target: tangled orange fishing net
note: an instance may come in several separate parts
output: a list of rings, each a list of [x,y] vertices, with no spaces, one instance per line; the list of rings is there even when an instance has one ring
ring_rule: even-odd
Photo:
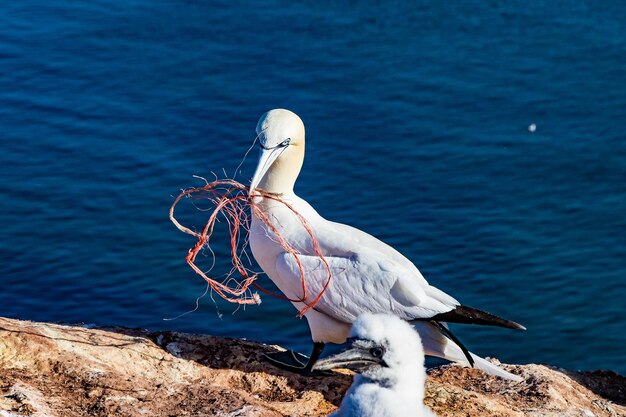
[[[205,182],[204,186],[185,189],[175,199],[170,209],[169,218],[180,231],[198,238],[195,244],[188,252],[186,261],[196,273],[200,275],[218,295],[229,302],[241,304],[261,304],[260,296],[256,293],[252,294],[250,290],[251,286],[268,295],[293,302],[305,303],[305,307],[298,313],[301,316],[316,305],[328,287],[332,276],[330,267],[324,256],[311,228],[306,219],[278,195],[257,188],[250,196],[248,187],[234,180],[226,179],[209,182],[205,179],[198,177]],[[293,299],[265,289],[256,282],[259,274],[251,269],[251,262],[247,252],[250,231],[251,215],[259,218],[275,236],[277,243],[296,260],[300,272],[301,298]],[[311,301],[307,301],[308,297],[305,274],[298,252],[280,233],[263,210],[254,202],[257,197],[280,202],[295,214],[312,240],[314,252],[326,267],[328,274],[323,288]],[[210,248],[210,240],[219,219],[224,219],[228,227],[230,239],[231,261],[234,269],[221,278],[212,278],[196,264],[196,257],[204,247]],[[176,206],[184,197],[206,199],[214,207],[201,232],[197,232],[179,223],[174,214]],[[236,272],[240,278],[233,277]]]

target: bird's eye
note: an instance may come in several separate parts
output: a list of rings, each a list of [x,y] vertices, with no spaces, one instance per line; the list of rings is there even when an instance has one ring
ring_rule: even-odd
[[[287,139],[280,143],[279,146],[281,147],[285,147],[289,145],[291,140],[291,138],[287,138]]]
[[[370,348],[370,353],[373,357],[377,358],[381,358],[383,356],[384,352],[383,348],[379,347],[375,347],[371,349]]]

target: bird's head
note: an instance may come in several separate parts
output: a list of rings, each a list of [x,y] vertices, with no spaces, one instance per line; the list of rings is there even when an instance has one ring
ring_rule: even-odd
[[[258,187],[267,191],[281,193],[293,186],[301,168],[304,156],[305,134],[304,124],[298,115],[288,110],[282,109],[273,109],[262,115],[257,124],[256,131],[259,140],[260,150],[257,166],[250,185],[250,194]]]
[[[394,384],[402,379],[410,378],[423,380],[424,370],[424,353],[420,337],[414,329],[406,322],[394,316],[378,314],[366,314],[359,317],[353,324],[349,340],[350,347],[346,351],[318,361],[315,366],[314,370],[327,370],[337,368],[346,368],[351,369],[370,380]]]

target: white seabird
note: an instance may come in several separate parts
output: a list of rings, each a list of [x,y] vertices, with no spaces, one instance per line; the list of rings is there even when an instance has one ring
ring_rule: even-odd
[[[336,368],[349,368],[357,373],[339,408],[328,417],[436,417],[430,408],[423,404],[426,375],[424,365],[424,354],[420,337],[409,324],[394,316],[383,314],[365,314],[356,319],[350,333],[351,349],[318,361],[314,366],[314,370],[328,370]]]
[[[467,323],[498,326],[516,329],[525,329],[521,325],[460,304],[457,300],[428,283],[413,263],[393,248],[374,237],[353,227],[324,219],[304,200],[295,195],[293,188],[304,161],[305,141],[304,124],[294,112],[276,108],[264,114],[260,119],[256,129],[261,148],[258,163],[250,185],[250,195],[258,188],[278,195],[304,217],[312,229],[332,273],[330,284],[317,304],[305,313],[310,329],[314,347],[310,358],[293,352],[269,355],[269,359],[278,366],[296,372],[309,373],[323,350],[325,343],[343,343],[347,338],[351,325],[359,315],[366,313],[388,313],[414,323],[423,341],[426,354],[443,358],[466,365],[474,365],[488,373],[511,379],[519,378],[472,354],[452,335],[443,322]],[[271,221],[276,230],[297,250],[300,263],[304,269],[307,292],[306,302],[310,304],[322,290],[327,281],[328,271],[320,258],[316,255],[311,237],[304,228],[300,219],[282,203],[256,195],[254,202]],[[280,245],[271,229],[258,216],[253,215],[250,233],[250,245],[254,257],[263,270],[284,294],[294,301],[302,298],[301,275],[297,260]],[[307,306],[301,302],[291,302],[300,312]]]

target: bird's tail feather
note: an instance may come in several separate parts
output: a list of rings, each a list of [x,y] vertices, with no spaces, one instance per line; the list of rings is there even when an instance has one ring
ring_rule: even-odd
[[[458,363],[465,366],[472,366],[463,351],[460,347],[441,333],[432,323],[426,322],[414,322],[415,327],[421,338],[424,346],[424,350],[427,355],[438,357]],[[469,353],[474,361],[473,366],[491,375],[514,381],[522,381],[521,377],[510,373],[501,368],[470,352]]]
[[[470,354],[474,360],[474,367],[478,368],[491,375],[497,376],[505,379],[514,381],[519,382],[524,379],[518,375],[513,374],[486,360],[470,352]]]

